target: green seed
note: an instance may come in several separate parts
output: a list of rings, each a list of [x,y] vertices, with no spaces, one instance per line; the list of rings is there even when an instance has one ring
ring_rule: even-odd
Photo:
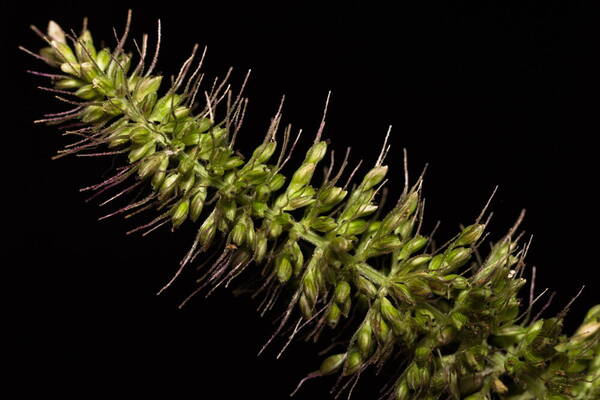
[[[182,200],[175,208],[174,206],[174,211],[172,217],[172,224],[173,228],[180,226],[184,222],[187,217],[189,210],[190,200]]]
[[[333,373],[340,369],[344,362],[346,358],[346,353],[341,353],[343,354],[338,354],[330,356],[323,361],[320,367],[320,375],[328,375]]]

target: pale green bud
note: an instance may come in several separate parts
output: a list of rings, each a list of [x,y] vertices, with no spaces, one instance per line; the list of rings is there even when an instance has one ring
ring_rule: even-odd
[[[196,181],[196,177],[193,173],[189,173],[185,175],[183,175],[183,177],[179,183],[179,188],[182,194],[187,194],[193,187]]]
[[[367,205],[362,205],[358,208],[358,212],[356,213],[355,217],[359,218],[362,217],[369,215],[376,211],[379,207],[377,205],[369,204],[365,204]]]
[[[116,96],[116,93],[114,85],[112,81],[104,76],[100,75],[92,80],[92,86],[98,91],[103,94],[107,96],[112,97]]]
[[[313,145],[308,151],[305,159],[305,163],[313,163],[315,164],[322,160],[326,153],[327,148],[327,144],[324,140]]]
[[[327,314],[327,322],[328,326],[332,329],[336,327],[339,321],[341,315],[341,311],[338,305],[334,303],[332,303],[329,308]]]
[[[199,186],[195,191],[194,195],[192,196],[192,200],[190,204],[190,219],[194,222],[196,222],[200,216],[202,212],[202,208],[204,207],[204,202],[206,199],[206,193],[207,191],[205,186]]]
[[[348,192],[339,187],[331,187],[323,191],[321,198],[321,202],[323,206],[332,206],[342,201],[346,196]]]
[[[137,88],[133,96],[135,102],[141,102],[144,98],[152,93],[156,93],[160,86],[162,80],[162,76],[153,76],[151,77],[147,77],[143,78],[137,86]]]
[[[174,229],[179,226],[184,222],[188,215],[190,202],[188,198],[179,202],[175,208],[174,206],[174,211],[172,217],[172,225]]]
[[[419,389],[422,385],[419,368],[418,367],[415,363],[412,363],[408,368],[406,372],[406,380],[408,385],[410,389],[415,390]]]
[[[485,226],[482,224],[474,224],[464,228],[456,242],[456,246],[467,246],[477,242],[483,233]]]
[[[407,383],[403,380],[396,388],[395,394],[396,398],[396,400],[409,400],[410,398],[410,392]]]
[[[268,234],[270,238],[274,239],[281,235],[283,231],[283,227],[282,225],[274,221],[268,225]]]
[[[256,163],[262,164],[268,161],[275,151],[276,147],[276,142],[270,141],[271,142],[264,143],[259,146],[255,149],[253,153],[252,158]]]
[[[368,226],[368,222],[362,219],[355,219],[357,220],[350,221],[346,223],[340,233],[346,235],[358,235],[362,233],[366,230]]]
[[[362,325],[358,333],[357,338],[357,343],[360,350],[364,357],[368,357],[372,350],[373,346],[373,342],[372,331],[370,325],[368,321]]]
[[[346,281],[340,281],[336,286],[334,293],[334,297],[335,301],[339,304],[344,304],[350,296],[351,290],[350,284]]]
[[[161,98],[157,101],[153,110],[149,118],[148,119],[153,122],[160,122],[164,120],[179,104],[182,100],[180,95],[174,94],[167,94]]]
[[[59,58],[65,61],[65,64],[71,63],[72,64],[78,64],[78,61],[75,55],[69,46],[65,43],[57,41],[52,41],[51,44]]]
[[[165,157],[164,160],[163,158],[159,167],[154,174],[151,183],[152,187],[154,191],[158,191],[160,188],[165,178],[169,162],[169,157]]]
[[[267,250],[268,243],[267,238],[262,235],[257,235],[255,247],[254,252],[254,258],[257,263],[261,262],[264,258],[266,254]]]
[[[67,79],[62,79],[55,82],[54,86],[59,89],[71,89],[78,88],[86,84],[82,81],[78,79],[72,78],[65,78]]]
[[[369,297],[374,297],[377,295],[378,291],[374,284],[370,281],[362,276],[358,276],[356,279],[356,286],[358,289]]]
[[[305,163],[295,172],[291,180],[288,191],[293,193],[303,187],[309,183],[313,175],[315,168],[315,163]]]
[[[110,114],[114,116],[122,114],[127,110],[127,103],[123,99],[117,98],[112,98],[105,101],[102,106],[104,111],[108,114]],[[94,97],[98,96],[97,92],[94,88]]]
[[[96,64],[99,68],[100,70],[104,72],[107,68],[111,61],[111,54],[109,50],[107,49],[101,49],[103,50],[99,51],[95,59]]]
[[[75,93],[75,95],[82,99],[86,100],[90,100],[96,98],[98,95],[98,93],[91,84],[87,84],[80,87],[79,88]],[[103,109],[104,111],[104,106]]]
[[[465,264],[469,259],[471,255],[472,251],[470,248],[455,248],[446,256],[445,261],[448,265],[449,270],[455,270],[459,268]]]
[[[145,158],[141,163],[138,169],[138,175],[141,179],[145,179],[151,176],[159,168],[163,161],[167,156],[164,152],[159,152]]]
[[[171,172],[165,179],[159,190],[158,197],[160,201],[164,201],[168,199],[173,193],[177,187],[178,180],[180,179],[180,174]]]
[[[272,177],[268,183],[269,189],[272,191],[276,191],[280,189],[284,184],[286,179],[284,175],[278,173]]]
[[[301,311],[305,319],[309,319],[312,318],[313,314],[313,303],[309,300],[308,299],[304,292],[300,297],[298,304]]]
[[[174,118],[177,119],[181,119],[187,117],[190,113],[191,112],[190,108],[183,106],[179,106],[173,111],[172,115],[174,115]]]
[[[89,30],[85,30],[78,39],[75,45],[75,50],[78,60],[84,60],[88,61],[92,59],[95,59],[96,55],[96,49],[93,44],[93,40],[91,34]]]
[[[388,166],[380,166],[372,169],[367,173],[363,180],[362,185],[363,190],[367,190],[372,188],[381,182],[384,178],[388,170]]]
[[[294,272],[295,274],[299,274],[304,264],[304,256],[300,247],[298,243],[294,242],[290,247],[289,249],[291,258],[294,264]]]
[[[437,254],[439,255],[434,256],[429,263],[428,268],[430,270],[434,271],[440,269],[445,264],[444,259],[445,258],[444,254]]]
[[[209,246],[214,238],[216,231],[217,225],[219,221],[217,221],[217,209],[215,208],[209,216],[205,220],[202,224],[199,230],[198,236],[198,240],[201,245],[205,248]]]
[[[336,221],[332,218],[327,216],[319,216],[311,221],[310,227],[318,231],[326,233],[331,231],[337,227]]]
[[[423,254],[424,255],[419,255],[412,258],[407,261],[406,264],[407,267],[412,270],[420,267],[427,263],[432,259],[431,255]]]
[[[413,218],[409,218],[411,219],[406,219],[401,222],[395,230],[394,232],[399,235],[404,240],[408,240],[412,233],[414,225],[415,219]]]
[[[141,159],[146,156],[154,153],[156,146],[154,141],[150,141],[143,144],[136,144],[133,148],[129,153],[128,158],[130,163],[133,163]]]
[[[293,270],[290,260],[288,256],[284,254],[278,257],[276,264],[276,274],[278,279],[281,283],[285,283],[291,278]]]
[[[81,118],[82,122],[89,123],[97,122],[106,117],[106,113],[104,111],[101,106],[91,105],[85,108],[82,114]]]
[[[98,72],[95,65],[92,63],[88,61],[79,64],[79,73],[82,79],[88,82],[92,82],[94,78],[98,77]]]
[[[230,158],[225,162],[223,164],[223,169],[228,170],[236,168],[243,164],[244,164],[244,162],[242,158],[235,156]]]
[[[401,260],[409,258],[413,254],[417,252],[423,248],[428,242],[428,238],[420,235],[417,235],[407,242],[402,248],[398,257],[398,260]]]
[[[154,138],[155,135],[146,128],[147,127],[138,126],[131,131],[130,137],[132,142],[138,144],[144,144],[150,141]]]
[[[380,301],[380,308],[382,316],[389,322],[393,323],[400,320],[400,314],[399,312],[386,297],[382,297]]]
[[[238,246],[240,246],[244,243],[246,236],[245,232],[247,228],[244,223],[243,220],[244,219],[240,219],[234,226],[231,232],[231,238],[232,242]]]

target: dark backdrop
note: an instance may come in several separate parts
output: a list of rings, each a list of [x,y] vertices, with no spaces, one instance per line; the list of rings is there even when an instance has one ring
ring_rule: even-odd
[[[134,5],[133,38],[155,31],[157,17],[162,19],[164,39],[158,71],[173,75],[195,42],[208,45],[207,74],[222,74],[229,65],[235,66],[239,77],[252,67],[249,116],[239,146],[248,153],[259,140],[282,95],[286,93],[285,120],[311,134],[316,130],[327,90],[334,91],[325,135],[339,154],[352,145],[354,159],[374,163],[389,123],[393,125],[390,159],[392,192],[401,190],[401,148],[407,147],[412,179],[429,163],[425,184],[427,230],[440,220],[439,241],[454,235],[460,223],[473,221],[496,184],[501,186],[493,202],[492,236],[497,238],[509,227],[523,207],[529,211],[522,229],[535,236],[528,263],[538,266],[538,287],[559,291],[547,314],[559,311],[584,284],[588,285],[566,320],[572,330],[589,305],[599,301],[592,275],[597,271],[596,240],[596,183],[597,85],[596,43],[592,39],[594,17],[576,1],[523,2],[517,7],[491,1],[434,3],[394,7],[368,2],[313,4],[295,1],[273,6],[254,3],[162,1],[159,6]],[[66,142],[54,128],[31,124],[44,113],[65,108],[35,87],[45,81],[26,74],[25,69],[47,70],[43,65],[16,50],[17,43],[36,50],[41,44],[27,25],[45,26],[49,18],[66,27],[79,29],[82,16],[88,16],[94,37],[113,44],[112,25],[122,28],[128,6],[122,2],[69,2],[3,4],[3,84],[8,96],[8,119],[17,124],[3,131],[13,163],[6,166],[10,184],[5,184],[8,215],[17,218],[13,236],[20,242],[6,257],[7,270],[18,272],[18,279],[5,284],[18,289],[7,304],[15,320],[19,361],[14,367],[28,382],[21,390],[38,389],[86,398],[98,393],[135,398],[166,391],[168,398],[286,398],[300,378],[319,366],[318,353],[326,344],[295,343],[281,360],[275,360],[274,351],[257,358],[256,353],[273,330],[277,312],[260,319],[255,310],[257,303],[221,289],[207,300],[200,296],[181,311],[176,306],[193,289],[191,273],[161,297],[154,294],[169,279],[194,236],[193,226],[171,234],[166,228],[145,238],[124,235],[136,223],[122,220],[96,221],[107,211],[85,201],[78,188],[98,181],[112,161],[70,158],[51,162],[50,157]],[[308,383],[297,399],[327,398],[332,379]],[[358,399],[376,398],[372,382],[386,380],[368,375],[355,393]]]

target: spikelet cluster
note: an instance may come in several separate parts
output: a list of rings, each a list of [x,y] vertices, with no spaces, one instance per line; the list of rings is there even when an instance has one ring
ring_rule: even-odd
[[[319,368],[307,377],[338,374],[337,386],[340,392],[350,387],[365,369],[392,365],[399,372],[382,397],[400,400],[415,399],[600,399],[600,304],[592,307],[578,330],[570,337],[561,332],[564,313],[548,319],[531,316],[531,305],[524,310],[517,294],[524,284],[526,246],[516,233],[518,223],[483,255],[477,258],[487,225],[482,215],[439,249],[433,250],[429,238],[419,231],[423,208],[421,195],[422,179],[406,187],[389,212],[382,212],[381,191],[386,179],[385,150],[367,174],[352,183],[356,169],[347,174],[347,159],[335,170],[332,158],[322,177],[314,172],[328,155],[328,142],[322,139],[323,123],[303,161],[287,178],[282,172],[295,146],[290,126],[281,129],[281,111],[274,116],[262,142],[247,158],[236,151],[233,144],[244,117],[247,100],[228,86],[228,76],[203,87],[202,58],[196,63],[196,48],[166,89],[163,76],[153,75],[159,44],[151,58],[146,34],[136,45],[138,58],[125,51],[130,19],[114,50],[96,48],[86,25],[79,35],[66,33],[52,21],[46,34],[37,31],[47,44],[36,56],[60,71],[50,76],[56,96],[76,107],[63,113],[49,115],[40,122],[67,123],[67,131],[78,139],[58,153],[57,157],[77,153],[81,155],[119,155],[122,164],[111,178],[84,189],[109,197],[105,203],[133,191],[144,191],[144,196],[108,215],[129,215],[148,210],[157,212],[152,220],[136,229],[150,231],[168,223],[174,229],[187,222],[197,226],[197,233],[175,276],[209,249],[221,249],[213,263],[203,269],[200,289],[212,290],[253,269],[256,277],[247,287],[256,295],[264,296],[263,311],[270,310],[277,299],[288,304],[276,334],[286,329],[316,340],[324,329],[337,329],[341,321],[348,320],[349,338],[342,350],[325,358]]]

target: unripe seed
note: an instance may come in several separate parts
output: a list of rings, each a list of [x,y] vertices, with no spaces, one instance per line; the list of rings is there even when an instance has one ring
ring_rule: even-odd
[[[143,100],[147,96],[158,91],[162,80],[162,76],[153,76],[151,77],[147,77],[143,78],[137,86],[137,88],[133,96],[135,102],[139,102]]]
[[[374,284],[370,281],[362,276],[358,276],[356,279],[356,284],[357,288],[369,297],[374,297],[376,296],[378,291]]]
[[[96,55],[96,50],[93,44],[93,40],[91,34],[88,30],[85,30],[80,36],[77,41],[75,45],[75,51],[78,59],[83,60],[88,60],[95,59]]]
[[[268,183],[269,189],[272,191],[276,191],[280,189],[284,184],[286,179],[284,175],[277,173],[279,174],[274,175]]]
[[[101,49],[103,50],[99,51],[95,59],[96,64],[99,68],[100,70],[104,72],[107,68],[111,60],[111,54],[109,50],[107,49]]]
[[[343,304],[346,302],[350,295],[351,289],[350,284],[346,281],[342,281],[337,284],[337,285],[335,289],[334,296],[335,301],[339,304]]]
[[[476,242],[480,238],[483,233],[485,226],[481,224],[474,224],[464,228],[456,242],[456,246],[467,246],[472,244]]]
[[[255,149],[253,153],[252,158],[256,163],[262,164],[268,161],[275,151],[276,147],[276,142],[270,141],[271,142],[264,143],[259,146]]]
[[[217,209],[215,208],[202,224],[199,230],[198,237],[198,242],[204,247],[210,246],[215,235],[217,226],[219,222],[217,219]]]
[[[339,187],[331,187],[326,189],[321,196],[321,201],[322,205],[327,206],[332,206],[342,201],[346,196],[348,192]]]
[[[151,176],[160,167],[164,159],[168,156],[163,152],[159,152],[147,157],[142,161],[138,170],[138,175],[141,179],[145,179]]]
[[[132,142],[138,144],[144,144],[153,139],[154,135],[154,134],[144,127],[135,127],[131,132],[131,136],[130,134],[131,140]]]
[[[381,182],[384,178],[388,170],[388,166],[381,166],[371,169],[365,176],[361,185],[364,191],[372,188]]]
[[[329,232],[336,228],[337,226],[335,219],[327,216],[319,216],[311,221],[311,228],[324,233]]]
[[[399,312],[386,297],[382,297],[380,301],[380,308],[382,316],[390,323],[400,320],[400,314]]]
[[[239,247],[243,244],[246,237],[245,231],[246,227],[241,218],[234,226],[231,232],[231,241]]]
[[[78,88],[86,84],[82,81],[78,79],[72,78],[65,78],[67,79],[62,79],[55,82],[54,84],[56,88],[61,89],[71,89]]]
[[[330,356],[323,361],[320,367],[320,375],[328,375],[333,373],[340,369],[343,364],[346,357],[346,353],[343,353]]]
[[[428,238],[423,236],[417,235],[406,243],[402,248],[398,257],[398,260],[402,260],[408,258],[413,254],[417,252],[423,248],[428,242]]]
[[[87,100],[91,100],[97,97],[98,93],[91,84],[87,84],[80,87],[79,88],[75,93],[75,95],[82,99]]]
[[[360,368],[362,364],[362,358],[361,353],[357,351],[352,351],[346,359],[345,364],[344,371],[344,375],[351,375],[357,372]]]
[[[151,182],[152,186],[152,187],[155,191],[159,191],[160,188],[165,178],[169,162],[169,157],[165,157],[161,162],[161,163],[159,167],[154,174],[154,175]]]
[[[301,312],[303,315],[305,319],[310,319],[313,315],[312,304],[307,298],[305,294],[301,294],[299,301],[299,305]]]
[[[422,385],[419,368],[418,367],[415,363],[412,363],[408,368],[406,374],[406,379],[408,386],[411,390],[418,390]]]
[[[327,317],[327,322],[328,326],[332,329],[336,327],[339,321],[341,315],[341,311],[337,304],[336,303],[332,303],[329,308],[328,310]]]
[[[55,41],[55,40],[51,41],[51,45],[54,49],[59,58],[65,61],[65,64],[69,63],[77,65],[78,61],[75,55],[69,46],[64,42]],[[77,74],[72,74],[75,75]]]
[[[268,242],[265,236],[261,234],[257,236],[256,243],[254,251],[254,258],[256,262],[261,262],[264,258],[266,254],[267,250],[267,246]]]
[[[367,322],[360,328],[357,339],[358,346],[360,350],[364,357],[368,357],[370,355],[373,346],[372,333],[369,322]]]
[[[291,180],[288,191],[292,193],[298,190],[303,187],[309,183],[313,175],[315,168],[315,163],[305,163],[295,172]]]
[[[174,211],[172,217],[172,224],[173,228],[180,226],[184,222],[188,215],[190,202],[188,198],[179,202],[175,208],[174,206]]]
[[[456,248],[451,251],[444,260],[448,263],[448,271],[452,271],[457,269],[464,265],[469,259],[471,255],[472,251],[470,248],[464,248]]]
[[[315,164],[322,160],[326,153],[327,148],[327,144],[324,140],[313,145],[308,151],[305,160],[306,163],[313,163]]]
[[[422,266],[427,263],[432,259],[431,255],[424,254],[422,255],[416,256],[412,258],[406,262],[407,267],[412,270]]]
[[[193,187],[195,183],[196,179],[195,175],[193,173],[189,173],[181,179],[179,184],[179,188],[182,194],[187,194]]]
[[[407,384],[406,381],[402,381],[396,388],[395,394],[396,396],[396,400],[409,400],[410,392]]]
[[[91,105],[85,108],[83,114],[82,112],[81,120],[86,123],[91,123],[96,122],[106,117],[106,115],[101,106]]]
[[[170,173],[165,179],[160,187],[158,195],[160,201],[164,201],[169,198],[176,188],[180,175],[179,173]]]
[[[200,186],[195,190],[195,194],[192,197],[190,205],[190,219],[194,222],[196,222],[200,215],[202,211],[203,207],[207,194],[207,190],[205,186]]]
[[[284,254],[277,259],[276,268],[276,274],[278,279],[281,283],[285,283],[291,278],[293,270],[292,265],[288,256]]]

